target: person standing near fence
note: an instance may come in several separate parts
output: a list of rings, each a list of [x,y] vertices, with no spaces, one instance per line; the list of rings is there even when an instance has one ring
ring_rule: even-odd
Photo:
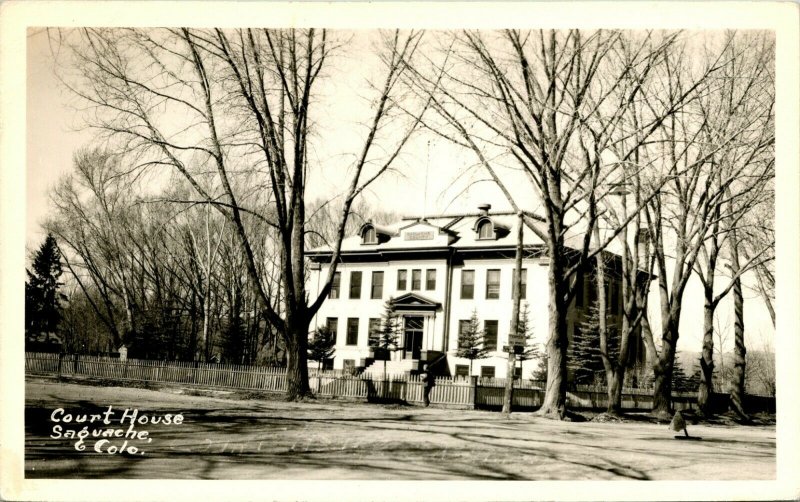
[[[435,377],[429,370],[427,364],[424,363],[421,375],[423,384],[423,396],[424,406],[428,407],[430,403],[430,394],[431,390],[435,384]]]

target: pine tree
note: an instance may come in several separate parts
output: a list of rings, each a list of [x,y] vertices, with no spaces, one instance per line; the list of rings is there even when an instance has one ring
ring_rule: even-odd
[[[480,323],[477,316],[477,311],[473,310],[468,326],[465,330],[460,331],[458,338],[458,342],[457,357],[468,359],[470,362],[469,374],[472,375],[472,368],[474,360],[487,358],[489,354],[484,345],[484,332],[480,327]]]
[[[318,361],[318,369],[321,369],[324,360],[332,358],[335,351],[335,337],[332,331],[326,326],[320,326],[315,331],[312,338],[308,344],[308,359]]]
[[[538,359],[538,365],[537,369],[532,372],[532,379],[538,381],[546,382],[548,374],[548,367],[549,359],[546,351],[542,351],[536,359]]]
[[[375,354],[375,359],[384,361],[384,374],[386,369],[386,362],[389,358],[389,353],[398,349],[400,330],[400,321],[392,305],[392,299],[391,297],[384,303],[384,309],[379,326],[369,333],[369,347],[372,348]]]
[[[581,323],[575,326],[573,339],[570,345],[570,350],[568,356],[568,368],[572,370],[574,376],[573,381],[577,384],[590,384],[594,383],[598,374],[602,374],[604,369],[600,353],[600,312],[596,300],[588,308]],[[612,329],[607,328],[609,357],[613,357],[615,350],[615,337]]]
[[[398,346],[400,329],[399,319],[392,305],[392,299],[390,298],[384,305],[384,309],[379,327],[369,333],[369,346],[382,352],[386,352],[396,350]]]
[[[32,267],[33,271],[27,270],[28,280],[25,287],[26,340],[33,341],[43,334],[48,342],[50,334],[56,332],[61,318],[61,301],[67,297],[57,292],[62,284],[59,280],[62,273],[60,260],[61,256],[57,243],[52,234],[48,234],[45,240],[34,256]]]
[[[539,344],[535,344],[533,326],[533,322],[530,318],[530,311],[528,302],[523,302],[518,328],[518,334],[525,338],[525,344],[523,353],[518,356],[519,361],[534,360],[539,358],[540,350]]]
[[[697,390],[700,381],[699,368],[696,369],[691,376],[688,375],[683,365],[678,358],[678,354],[676,351],[676,358],[672,375],[672,389],[676,392],[689,392]]]

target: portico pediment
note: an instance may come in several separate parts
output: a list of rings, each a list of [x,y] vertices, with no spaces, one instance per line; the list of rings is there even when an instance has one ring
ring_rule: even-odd
[[[432,310],[430,311],[441,309],[441,304],[416,293],[410,292],[392,300],[391,304],[396,311],[411,310]]]

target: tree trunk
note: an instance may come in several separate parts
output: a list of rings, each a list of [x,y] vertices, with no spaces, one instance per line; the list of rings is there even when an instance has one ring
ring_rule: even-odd
[[[307,338],[308,330],[308,323],[298,322],[294,322],[287,318],[286,348],[287,352],[287,389],[286,400],[299,400],[311,396],[308,373],[307,361],[307,357],[300,357],[307,354],[308,342]]]
[[[523,247],[523,214],[521,211],[518,216],[517,227],[517,243],[515,257],[515,273],[512,291],[512,312],[508,342],[507,367],[507,374],[504,391],[504,399],[502,413],[506,415],[510,415],[513,401],[513,385],[514,369],[516,361],[516,356],[514,350],[513,338],[519,336],[520,316],[521,286],[522,263]]]
[[[620,415],[622,412],[622,389],[625,372],[625,365],[617,365],[616,369],[607,374],[607,394],[608,398],[607,409],[607,413],[616,415]]]
[[[677,340],[677,324],[670,319],[663,331],[661,352],[658,359],[653,367],[654,375],[654,389],[652,414],[663,419],[670,419],[672,410],[671,402],[672,384],[672,378],[675,360],[675,355],[676,349],[674,341]]]
[[[563,419],[566,415],[567,369],[567,348],[568,344],[567,327],[567,311],[568,305],[566,301],[563,280],[563,265],[558,253],[551,252],[548,273],[549,307],[548,343],[546,348],[548,357],[548,369],[546,389],[541,408],[537,413],[541,415],[559,419]]]
[[[734,362],[732,376],[732,382],[730,390],[730,408],[743,419],[749,419],[744,409],[743,400],[745,392],[746,352],[744,337],[744,319],[742,286],[740,278],[735,276],[739,273],[738,242],[735,229],[731,231],[730,241],[731,261],[731,275],[735,277],[732,292],[734,307]]]
[[[710,398],[713,392],[713,371],[714,367],[713,356],[713,313],[714,315],[713,292],[706,287],[705,295],[704,316],[704,331],[702,351],[700,362],[701,371],[697,399],[698,408],[701,413],[706,416],[710,414]]]

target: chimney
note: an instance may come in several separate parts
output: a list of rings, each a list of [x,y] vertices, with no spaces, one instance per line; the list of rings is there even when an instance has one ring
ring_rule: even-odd
[[[478,206],[481,215],[488,215],[490,208],[491,210],[491,205],[487,203],[485,203]]]

